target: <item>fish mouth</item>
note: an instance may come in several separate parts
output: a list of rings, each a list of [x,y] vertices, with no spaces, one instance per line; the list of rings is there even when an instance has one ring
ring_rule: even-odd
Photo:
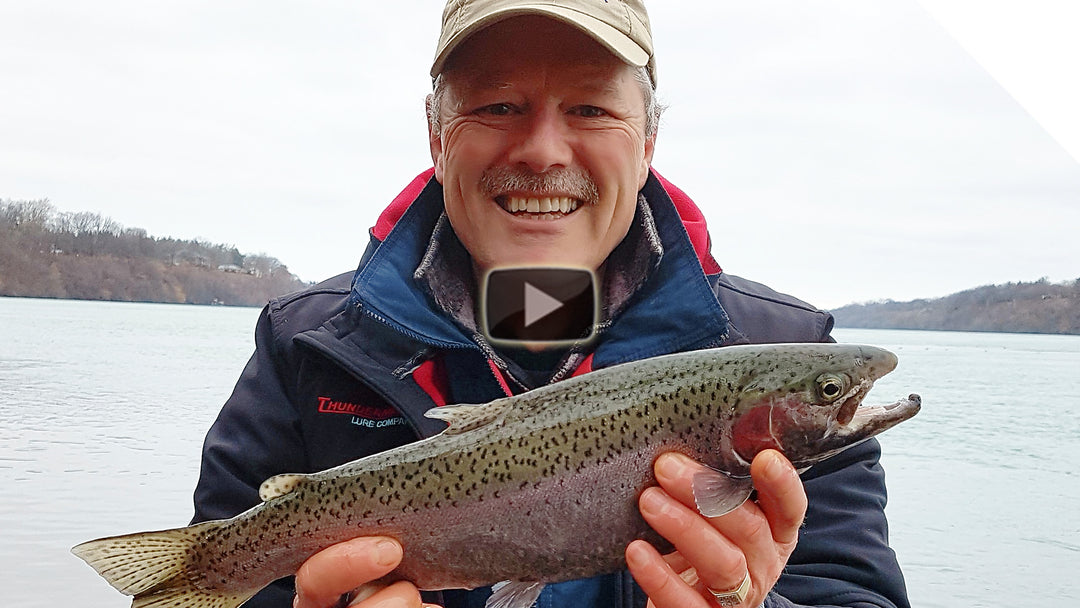
[[[493,197],[496,204],[505,211],[516,217],[541,220],[554,220],[561,219],[571,214],[584,205],[584,201],[574,197],[560,194],[529,195],[513,194],[503,194]]]
[[[880,405],[867,405],[858,408],[849,422],[852,429],[867,430],[874,434],[887,429],[917,414],[921,408],[921,397],[917,394],[911,394],[907,397],[890,404]]]
[[[893,353],[880,349],[863,346],[856,364],[860,367],[865,367],[867,374],[841,397],[836,416],[836,425],[846,433],[856,433],[865,427],[873,427],[869,434],[875,434],[911,417],[917,413],[921,403],[920,396],[913,394],[906,398],[887,405],[863,405],[863,401],[876,380],[894,370],[898,362],[896,357]]]
[[[806,466],[827,458],[864,441],[912,417],[920,411],[921,401],[920,395],[914,394],[890,404],[880,405],[860,405],[858,402],[868,389],[861,387],[844,402],[836,419],[830,423],[818,446],[819,451],[816,457],[798,461],[792,460],[797,467]],[[847,418],[846,422],[841,423],[841,417]]]

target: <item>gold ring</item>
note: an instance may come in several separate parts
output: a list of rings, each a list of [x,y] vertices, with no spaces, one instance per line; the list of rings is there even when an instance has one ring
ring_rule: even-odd
[[[722,592],[716,591],[706,586],[706,588],[716,599],[720,606],[727,608],[735,607],[741,604],[746,598],[750,589],[751,581],[748,571],[739,586],[733,589]]]

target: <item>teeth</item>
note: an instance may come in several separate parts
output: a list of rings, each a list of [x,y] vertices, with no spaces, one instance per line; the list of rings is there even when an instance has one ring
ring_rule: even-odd
[[[560,213],[567,214],[575,210],[578,206],[578,201],[572,198],[566,197],[525,198],[515,197],[509,197],[504,206],[511,213],[525,212],[532,213]]]

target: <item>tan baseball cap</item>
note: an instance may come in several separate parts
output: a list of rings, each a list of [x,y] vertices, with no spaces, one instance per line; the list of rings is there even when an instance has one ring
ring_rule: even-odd
[[[652,36],[648,17],[643,0],[449,0],[444,8],[441,31],[435,59],[430,74],[434,78],[441,72],[448,57],[467,38],[482,29],[505,19],[522,15],[540,15],[552,18],[576,27],[596,40],[628,64],[640,67],[646,65],[655,88],[656,74]]]

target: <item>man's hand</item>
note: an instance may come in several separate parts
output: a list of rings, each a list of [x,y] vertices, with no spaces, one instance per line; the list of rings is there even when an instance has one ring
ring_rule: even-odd
[[[361,608],[438,608],[422,603],[418,589],[409,582],[400,581],[387,586],[365,585],[389,573],[400,563],[402,556],[402,547],[396,540],[383,537],[362,537],[332,546],[314,555],[303,564],[296,574],[296,595],[293,602],[293,608],[328,608],[342,606]]]
[[[674,545],[676,552],[663,557],[647,542],[635,541],[627,547],[626,558],[632,575],[649,597],[652,607],[693,608],[714,607],[718,604],[708,589],[723,592],[738,588],[747,573],[750,578],[750,591],[741,607],[759,607],[779,577],[797,543],[799,529],[806,511],[807,499],[800,479],[791,464],[778,452],[769,449],[755,456],[750,473],[758,493],[758,503],[748,501],[730,513],[714,518],[704,518],[696,509],[691,487],[693,475],[704,466],[680,454],[670,453],[660,456],[654,465],[660,487],[649,488],[640,496],[639,509],[650,526]]]

